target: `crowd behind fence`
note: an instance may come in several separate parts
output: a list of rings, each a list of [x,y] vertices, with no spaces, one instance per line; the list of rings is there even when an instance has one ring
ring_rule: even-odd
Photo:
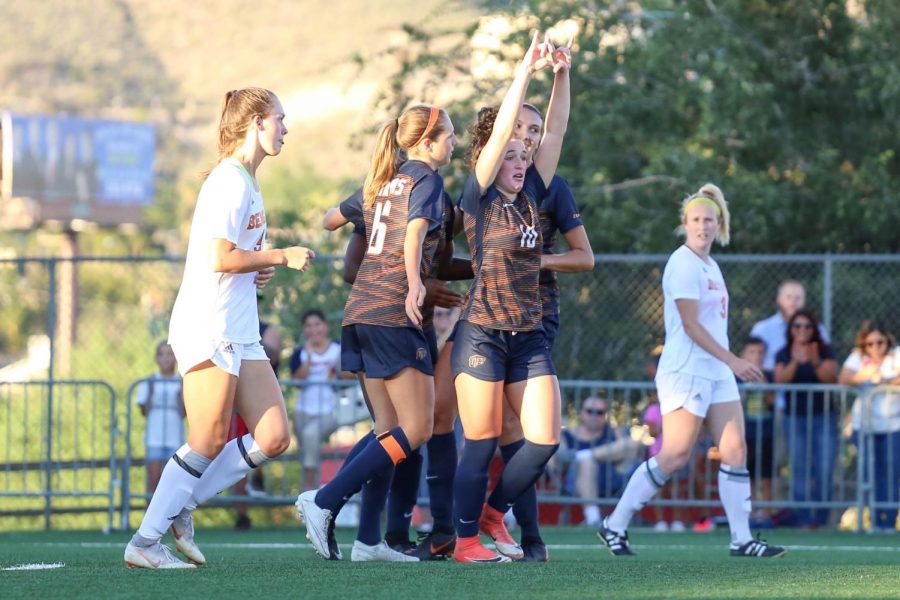
[[[183,257],[78,258],[0,258],[0,380],[17,380],[10,373],[29,372],[27,379],[95,379],[109,382],[122,395],[130,382],[154,370],[150,349],[167,334],[168,319],[182,275]],[[561,330],[553,354],[560,378],[633,381],[642,379],[644,359],[649,349],[663,342],[661,277],[666,255],[597,255],[593,272],[561,275]],[[875,317],[893,331],[900,331],[900,313],[895,308],[900,291],[900,255],[739,255],[723,254],[718,257],[729,288],[731,345],[739,347],[754,323],[774,313],[776,290],[781,281],[793,278],[806,286],[807,306],[821,318],[840,360],[850,352],[859,323]],[[264,292],[260,307],[263,318],[280,326],[287,346],[300,345],[302,312],[313,307],[322,309],[336,330],[348,291],[342,277],[342,257],[319,257],[305,274],[280,270]],[[46,339],[51,359],[27,364],[29,340]],[[452,284],[465,292],[465,281]]]
[[[130,529],[132,512],[145,507],[144,449],[140,434],[143,423],[134,413],[134,392],[145,379],[133,382],[120,402],[113,387],[102,381],[49,381],[0,384],[0,496],[3,500],[0,520],[27,517],[42,519],[45,528],[53,527],[56,515],[91,512],[105,515],[105,527]],[[900,454],[893,446],[878,452],[878,438],[883,432],[867,417],[871,401],[878,394],[892,402],[900,402],[900,387],[862,388],[838,386],[760,385],[742,385],[745,403],[752,393],[780,394],[787,398],[805,396],[805,401],[787,403],[789,410],[777,409],[771,428],[773,452],[764,460],[756,460],[753,470],[754,506],[767,511],[816,512],[829,516],[832,524],[846,508],[856,508],[856,530],[864,530],[863,514],[892,511],[896,520],[898,481],[892,475]],[[651,439],[642,415],[655,396],[652,382],[563,380],[563,424],[571,429],[577,425],[580,408],[588,397],[603,397],[609,406],[609,422],[638,447],[631,455],[631,467],[644,458]],[[717,508],[715,457],[708,442],[699,445],[685,472],[674,478],[671,493],[656,499],[651,505],[708,510]],[[242,502],[271,505],[292,505],[301,485],[296,441],[287,452],[265,468],[265,495],[252,497],[225,494],[214,500],[215,505]],[[539,499],[543,505],[558,507],[560,523],[578,521],[571,515],[586,503],[610,506],[616,502],[622,484],[605,486],[606,493],[591,497],[576,497],[562,484],[560,456],[541,483]],[[359,427],[342,430],[323,456],[335,470],[354,441],[370,426],[355,381],[336,381],[342,399],[336,410],[344,412],[344,422],[359,421]],[[811,422],[797,420],[802,402],[810,413],[816,397],[822,398],[822,411],[835,426],[833,434],[812,429]],[[810,451],[816,434],[823,435],[835,459],[827,466]],[[290,399],[307,381],[283,381],[285,397]],[[748,436],[755,426],[759,435],[763,425],[748,418]],[[826,482],[817,488],[811,483],[817,477]],[[764,479],[769,479],[769,493],[762,488]],[[877,486],[887,487],[878,500]],[[861,418],[850,418],[855,406]],[[798,444],[810,446],[798,455]],[[797,465],[796,456],[804,456],[803,463]],[[627,478],[627,464],[621,476]]]

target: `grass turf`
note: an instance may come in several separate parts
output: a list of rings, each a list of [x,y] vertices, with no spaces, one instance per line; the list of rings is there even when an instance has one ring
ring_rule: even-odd
[[[159,572],[125,569],[121,555],[131,533],[114,533],[58,531],[0,534],[0,569],[28,563],[64,563],[65,567],[49,570],[0,570],[0,598],[86,598],[148,598],[170,596],[193,598],[244,598],[251,597],[314,598],[419,599],[446,595],[453,598],[544,598],[897,598],[900,594],[900,547],[897,536],[861,536],[843,533],[775,531],[770,540],[789,547],[787,556],[777,559],[732,558],[727,553],[728,534],[657,534],[639,529],[631,533],[637,557],[612,557],[589,529],[547,528],[543,534],[552,551],[550,564],[462,565],[451,561],[422,564],[349,563],[349,547],[345,547],[345,562],[327,562],[314,555],[298,525],[239,533],[223,529],[198,531],[198,540],[210,564],[191,572]],[[341,544],[351,544],[354,531],[344,530],[338,533]]]

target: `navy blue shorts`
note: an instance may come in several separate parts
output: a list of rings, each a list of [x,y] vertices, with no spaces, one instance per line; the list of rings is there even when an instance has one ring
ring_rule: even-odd
[[[433,377],[434,361],[428,337],[421,329],[409,327],[390,327],[362,324],[354,324],[342,328],[341,345],[341,370],[353,372],[364,372],[368,378],[390,378],[408,366]]]
[[[549,314],[545,312],[542,318],[542,325],[544,332],[546,342],[548,349],[552,350],[559,332],[560,325],[559,314],[558,312]]]
[[[433,325],[430,325],[423,330],[428,343],[429,352],[430,352],[432,360],[432,366],[436,365],[439,354],[437,346],[437,338],[436,331]]]
[[[464,321],[459,321],[451,357],[453,376],[464,373],[484,381],[514,383],[543,375],[557,375],[543,331],[513,332],[487,328]]]

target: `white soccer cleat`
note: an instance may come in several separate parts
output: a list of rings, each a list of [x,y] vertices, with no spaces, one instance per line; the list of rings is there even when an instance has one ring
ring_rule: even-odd
[[[205,557],[194,540],[194,530],[191,511],[182,510],[178,517],[173,521],[170,530],[173,536],[175,549],[183,555],[191,562],[197,565],[205,565],[206,561]]]
[[[307,531],[306,537],[312,545],[316,553],[327,560],[338,560],[342,558],[334,543],[330,543],[333,537],[333,516],[330,510],[319,507],[315,502],[317,490],[310,490],[300,494],[295,503],[298,514],[305,524]]]
[[[194,564],[184,562],[173,555],[168,547],[158,542],[152,546],[142,547],[135,546],[131,541],[125,548],[124,559],[125,563],[128,568],[169,569],[196,569]]]
[[[389,547],[384,540],[375,545],[368,545],[356,540],[353,545],[351,553],[351,561],[359,562],[366,561],[403,562],[419,562],[418,558],[395,550]]]

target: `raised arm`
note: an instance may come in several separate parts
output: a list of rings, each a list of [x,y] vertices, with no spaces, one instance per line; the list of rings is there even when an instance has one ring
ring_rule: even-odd
[[[538,34],[535,33],[528,51],[516,70],[514,78],[499,108],[490,137],[481,151],[475,165],[475,173],[480,192],[483,193],[494,181],[499,170],[502,158],[506,150],[506,145],[514,131],[516,118],[524,100],[526,91],[534,72],[546,64],[546,60],[542,56],[542,46],[538,44]]]
[[[570,111],[570,87],[569,72],[571,64],[571,49],[572,39],[569,45],[555,49],[551,48],[555,75],[545,123],[545,131],[534,159],[535,166],[544,182],[545,186],[549,186],[551,180],[556,172],[567,127]]]
[[[327,211],[323,219],[323,228],[329,231],[335,231],[350,221],[343,215],[338,207],[330,207]]]

